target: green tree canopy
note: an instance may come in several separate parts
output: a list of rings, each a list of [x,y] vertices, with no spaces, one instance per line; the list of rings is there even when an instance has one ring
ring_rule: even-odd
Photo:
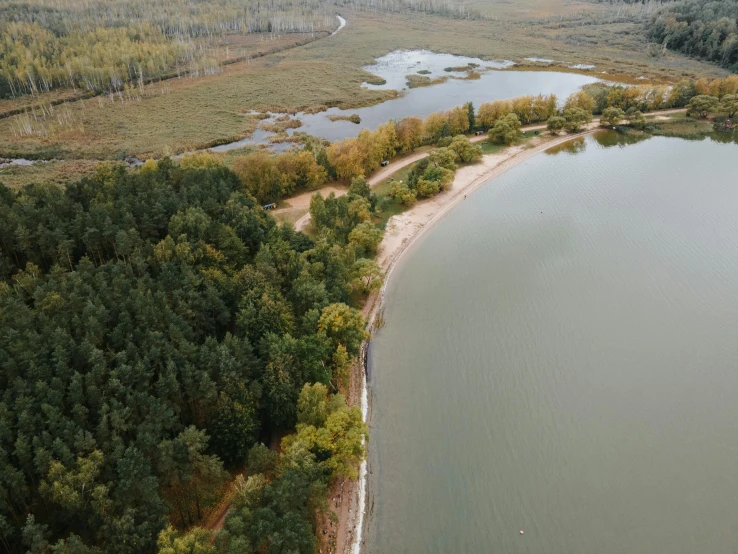
[[[511,113],[497,120],[489,132],[490,138],[496,142],[502,143],[508,145],[513,143],[517,138],[519,134],[521,125],[520,121],[517,115]]]
[[[715,112],[719,109],[720,103],[717,97],[706,95],[699,95],[692,98],[687,106],[690,112],[695,114],[701,118],[705,118],[710,114]]]

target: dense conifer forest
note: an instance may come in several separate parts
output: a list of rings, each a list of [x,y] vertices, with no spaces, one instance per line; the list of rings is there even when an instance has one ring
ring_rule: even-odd
[[[199,522],[204,508],[222,495],[230,469],[248,468],[219,544],[223,551],[309,552],[314,544],[313,517],[325,502],[327,483],[337,475],[353,475],[363,454],[365,430],[358,408],[348,408],[337,390],[366,335],[362,316],[352,305],[361,297],[352,284],[355,272],[370,261],[360,259],[363,249],[346,238],[358,220],[347,214],[339,223],[346,227],[316,240],[277,224],[246,192],[236,175],[222,166],[191,161],[184,170],[165,158],[136,172],[103,165],[96,176],[63,189],[53,186],[29,186],[15,195],[0,185],[0,492],[0,546],[9,553],[153,552],[184,540],[210,548],[210,534],[196,528],[184,537],[169,522],[183,530]],[[280,457],[261,443],[274,445],[297,426],[297,432],[282,441]]]

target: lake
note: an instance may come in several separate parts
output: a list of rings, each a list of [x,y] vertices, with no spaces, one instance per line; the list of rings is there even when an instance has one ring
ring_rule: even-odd
[[[738,144],[656,137],[639,142],[606,132],[532,158],[477,191],[419,240],[394,270],[387,285],[383,328],[376,332],[369,351],[370,422],[368,522],[364,552],[537,554],[722,553],[738,551],[738,425],[738,196]]]

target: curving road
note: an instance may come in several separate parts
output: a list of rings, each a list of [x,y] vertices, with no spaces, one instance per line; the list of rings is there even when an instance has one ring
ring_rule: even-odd
[[[339,21],[339,26],[336,30],[332,32],[330,36],[333,36],[339,33],[346,25],[347,21],[341,16],[337,14],[336,15],[336,16]]]

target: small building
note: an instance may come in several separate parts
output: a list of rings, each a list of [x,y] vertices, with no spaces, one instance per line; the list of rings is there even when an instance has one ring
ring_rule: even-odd
[[[266,210],[271,210],[276,208],[278,204],[274,203],[271,203],[263,205],[263,209]]]

